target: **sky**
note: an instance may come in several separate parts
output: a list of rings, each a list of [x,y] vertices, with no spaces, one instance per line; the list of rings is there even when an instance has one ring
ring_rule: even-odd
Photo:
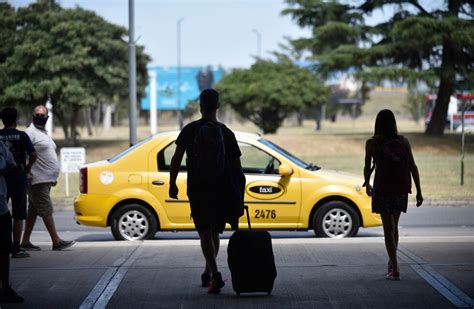
[[[261,35],[262,57],[266,58],[271,57],[271,52],[279,50],[279,43],[285,43],[285,37],[295,38],[312,36],[309,29],[303,29],[296,25],[290,16],[282,16],[281,11],[287,7],[283,0],[135,0],[135,32],[138,39],[137,44],[144,45],[146,51],[152,58],[151,65],[168,66],[177,66],[177,21],[182,17],[181,30],[181,66],[191,66],[220,65],[225,68],[248,67],[253,64],[258,50],[257,35],[253,30],[258,31]],[[99,15],[111,22],[128,28],[128,0],[57,0],[62,6],[71,8],[77,6],[94,11]],[[372,21],[378,21],[391,14],[389,9],[371,16]],[[15,6],[24,6],[32,2],[32,0],[9,0]],[[427,4],[440,1],[421,0]]]
[[[284,36],[289,36],[294,38],[311,35],[309,31],[300,28],[293,22],[289,16],[281,16],[280,12],[286,7],[282,1],[278,0],[162,0],[135,0],[135,32],[138,39],[137,44],[144,45],[146,51],[152,58],[152,65],[177,66],[177,20],[183,18],[181,26],[181,65],[221,65],[225,67],[249,67],[254,61],[253,57],[257,55],[257,35],[251,30],[256,29],[261,35],[262,57],[270,56],[269,52],[278,50],[278,43],[285,43]],[[93,11],[113,23],[128,27],[128,0],[60,0],[60,4],[65,7],[72,7],[79,6]],[[16,6],[24,6],[33,1],[19,0],[9,1]]]

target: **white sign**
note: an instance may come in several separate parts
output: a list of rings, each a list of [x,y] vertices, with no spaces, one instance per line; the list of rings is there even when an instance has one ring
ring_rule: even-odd
[[[61,172],[66,173],[78,173],[80,168],[85,162],[85,148],[81,147],[69,147],[65,148],[61,148],[60,152]]]

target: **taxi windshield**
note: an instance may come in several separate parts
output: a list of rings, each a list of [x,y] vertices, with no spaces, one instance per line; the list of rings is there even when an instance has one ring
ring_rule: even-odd
[[[149,141],[154,137],[152,136],[151,136],[147,138],[130,147],[116,155],[108,160],[108,162],[112,163],[116,161],[124,156],[137,148],[143,144]]]
[[[300,167],[311,170],[316,170],[320,168],[316,166],[311,163],[307,163],[290,153],[279,146],[275,144],[270,141],[260,137],[259,141],[263,144],[269,147],[275,151],[282,155],[292,162]]]

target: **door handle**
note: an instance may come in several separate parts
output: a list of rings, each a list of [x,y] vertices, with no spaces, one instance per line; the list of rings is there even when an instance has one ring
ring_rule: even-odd
[[[156,180],[152,181],[152,184],[158,186],[164,185],[165,183],[164,181],[160,180]]]

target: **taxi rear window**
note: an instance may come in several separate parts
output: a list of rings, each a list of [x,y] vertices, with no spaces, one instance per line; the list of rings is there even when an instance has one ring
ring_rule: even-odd
[[[118,160],[127,154],[131,152],[145,143],[149,141],[154,137],[152,136],[151,136],[147,138],[130,147],[116,155],[108,160],[108,162],[112,163]]]

